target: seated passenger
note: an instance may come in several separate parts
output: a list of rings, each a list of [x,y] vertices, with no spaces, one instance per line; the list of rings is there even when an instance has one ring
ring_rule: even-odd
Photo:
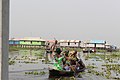
[[[60,48],[57,48],[55,52],[56,53],[54,57],[55,59],[54,65],[55,69],[60,70],[64,69],[62,67],[62,61],[64,57],[62,55],[61,57],[61,52],[62,52]]]
[[[78,60],[77,55],[77,51],[74,51],[70,58],[70,64],[72,65],[76,65],[76,63]]]
[[[66,58],[70,61],[70,67],[72,71],[75,71],[76,69],[76,64],[78,60],[77,55],[77,51],[72,52],[74,53],[70,53],[69,57]]]

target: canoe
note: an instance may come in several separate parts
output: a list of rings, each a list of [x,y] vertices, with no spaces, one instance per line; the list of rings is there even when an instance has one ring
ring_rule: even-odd
[[[75,72],[73,71],[62,71],[53,69],[49,70],[49,78],[52,78],[55,77],[53,78],[57,77],[55,78],[60,77],[68,77],[75,76],[80,72],[86,71],[84,70],[87,68],[82,68],[84,69],[80,69]]]
[[[60,76],[65,77],[69,77],[74,76],[74,72],[72,71],[63,71],[52,69],[50,70],[49,71],[49,78],[56,77],[62,77]]]
[[[76,74],[80,72],[84,72],[86,68],[85,67],[77,70],[76,69]]]

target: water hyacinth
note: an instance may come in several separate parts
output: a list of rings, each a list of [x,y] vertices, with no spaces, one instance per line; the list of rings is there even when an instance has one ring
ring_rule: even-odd
[[[12,60],[12,61],[7,62],[10,64],[8,65],[14,65],[15,63],[16,62]]]
[[[97,68],[97,67],[90,65],[89,65],[85,68],[94,69],[92,68]]]
[[[40,71],[31,71],[29,72],[25,72],[25,74],[31,75],[29,74],[34,75],[45,75],[47,73],[43,71],[38,72]]]
[[[43,71],[39,73],[41,74],[39,75],[45,75],[47,73]]]

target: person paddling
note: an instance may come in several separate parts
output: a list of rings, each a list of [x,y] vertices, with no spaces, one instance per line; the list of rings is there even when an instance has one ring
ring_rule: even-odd
[[[50,61],[53,62],[54,61],[55,51],[56,50],[58,41],[56,40],[54,41],[56,42],[52,44],[50,48]]]

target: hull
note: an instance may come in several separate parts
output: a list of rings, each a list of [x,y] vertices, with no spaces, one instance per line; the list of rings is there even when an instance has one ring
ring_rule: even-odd
[[[51,69],[53,70],[49,70],[49,78],[56,77],[62,77],[60,76],[65,77],[69,77],[74,76],[74,72],[72,71],[62,71]]]
[[[83,68],[75,71],[77,72],[75,73],[84,72],[86,68]]]

